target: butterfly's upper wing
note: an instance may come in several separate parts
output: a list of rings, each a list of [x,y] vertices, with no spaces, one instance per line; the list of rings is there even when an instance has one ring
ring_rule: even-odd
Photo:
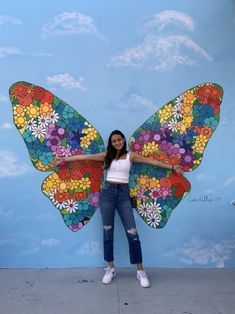
[[[205,83],[188,90],[165,105],[148,119],[135,131],[130,140],[130,146],[131,150],[149,158],[156,159],[169,164],[174,165],[178,164],[182,166],[185,171],[191,171],[198,167],[201,162],[205,148],[210,138],[218,125],[219,120],[220,106],[223,95],[223,90],[218,84],[210,83]],[[134,163],[130,181],[131,193],[132,196],[137,196],[137,211],[146,223],[152,227],[157,228],[161,228],[165,226],[173,210],[179,203],[190,191],[190,183],[186,178],[176,173],[166,169],[143,164],[138,164]]]
[[[55,157],[62,156],[69,156],[82,154],[97,153],[104,151],[104,146],[103,141],[100,135],[94,127],[70,106],[50,92],[38,86],[25,82],[17,82],[10,87],[9,93],[13,108],[13,114],[14,122],[24,140],[28,150],[30,158],[33,164],[38,170],[45,171],[54,171],[43,181],[42,188],[42,192],[47,196],[60,212],[66,224],[72,231],[76,231],[83,227],[90,220],[98,206],[99,200],[99,196],[103,178],[103,166],[102,162],[92,161],[76,161],[62,164],[58,167],[53,168],[51,164]]]

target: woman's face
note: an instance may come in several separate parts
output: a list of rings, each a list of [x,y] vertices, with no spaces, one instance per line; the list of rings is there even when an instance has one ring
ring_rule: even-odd
[[[125,141],[125,140],[122,136],[118,134],[113,134],[115,135],[112,135],[111,139],[111,143],[114,148],[118,151],[119,151],[123,148]]]

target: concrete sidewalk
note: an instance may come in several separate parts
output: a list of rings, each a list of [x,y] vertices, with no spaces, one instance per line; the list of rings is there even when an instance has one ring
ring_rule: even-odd
[[[141,288],[136,277],[135,269],[120,268],[112,284],[106,286],[101,283],[104,270],[100,268],[92,269],[0,269],[0,314],[70,314],[74,313],[81,314],[86,313],[93,314],[115,314],[119,313],[140,314],[235,314],[235,269],[160,269],[150,268],[146,270],[151,282],[151,288],[146,289]]]

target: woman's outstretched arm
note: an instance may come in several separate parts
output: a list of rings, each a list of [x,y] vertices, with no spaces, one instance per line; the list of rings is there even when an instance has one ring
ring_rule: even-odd
[[[143,163],[152,165],[157,166],[168,169],[174,171],[179,174],[183,175],[184,173],[182,166],[178,165],[175,165],[167,164],[157,160],[148,158],[134,152],[131,152],[130,159],[131,157],[131,161],[139,163]]]
[[[100,161],[104,161],[106,154],[106,152],[102,152],[100,153],[94,154],[90,154],[84,155],[86,154],[77,155],[66,157],[59,157],[55,158],[52,164],[53,167],[57,166],[63,162],[78,161],[85,160]]]

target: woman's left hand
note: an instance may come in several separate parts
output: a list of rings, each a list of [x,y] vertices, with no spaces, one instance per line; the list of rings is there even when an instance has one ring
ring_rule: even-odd
[[[175,165],[174,164],[173,169],[177,174],[183,175],[184,173],[183,167],[179,165]]]

